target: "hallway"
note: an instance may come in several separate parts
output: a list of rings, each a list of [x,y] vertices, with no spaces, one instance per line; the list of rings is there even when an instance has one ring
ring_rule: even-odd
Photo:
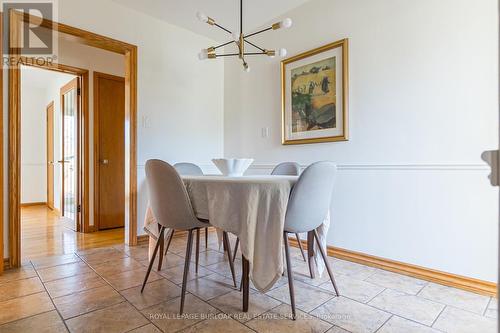
[[[121,244],[124,242],[124,229],[122,228],[103,231],[89,234],[77,233],[70,229],[64,226],[64,222],[51,210],[44,206],[37,206],[25,207],[21,209],[22,236],[22,257],[23,261],[34,258],[53,255],[73,253],[79,250]]]

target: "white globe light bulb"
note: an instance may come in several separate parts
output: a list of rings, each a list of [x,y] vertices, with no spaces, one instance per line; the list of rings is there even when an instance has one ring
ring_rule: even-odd
[[[235,42],[239,42],[240,36],[238,33],[234,32],[232,33],[232,37]]]
[[[278,54],[279,52],[279,56],[283,58],[286,57],[287,53],[287,50],[284,48],[280,48]]]
[[[244,71],[248,73],[249,71],[250,73],[250,66],[247,64],[245,64],[244,67]]]
[[[208,58],[208,54],[206,50],[202,50],[198,55],[199,60],[204,60]]]
[[[198,19],[199,20],[206,23],[208,22],[208,16],[201,12],[198,12],[196,15]]]
[[[285,19],[281,21],[281,22],[280,26],[286,29],[291,27],[293,22],[291,18],[285,18]]]

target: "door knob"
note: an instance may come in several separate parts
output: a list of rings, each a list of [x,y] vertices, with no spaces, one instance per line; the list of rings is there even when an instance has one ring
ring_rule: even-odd
[[[55,163],[53,161],[49,161],[48,163],[49,165],[53,165]]]
[[[109,160],[105,159],[104,159],[100,161],[102,162],[101,163],[105,165],[109,164]]]

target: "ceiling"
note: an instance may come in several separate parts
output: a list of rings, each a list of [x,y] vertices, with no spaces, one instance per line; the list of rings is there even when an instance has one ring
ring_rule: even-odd
[[[112,0],[115,2],[178,26],[182,27],[215,40],[223,42],[227,41],[227,34],[218,28],[210,26],[197,20],[196,13],[200,11],[216,20],[217,23],[232,31],[239,27],[239,9],[240,5],[238,0],[143,0],[139,1],[135,0]],[[257,28],[288,11],[305,3],[310,0],[243,0],[244,18],[244,32],[248,33],[253,31]]]

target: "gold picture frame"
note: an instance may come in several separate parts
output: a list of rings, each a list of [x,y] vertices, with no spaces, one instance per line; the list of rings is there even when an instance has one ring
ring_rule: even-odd
[[[282,108],[282,145],[290,145],[344,141],[348,141],[349,137],[348,118],[349,75],[348,60],[348,39],[346,38],[311,50],[286,59],[281,62]]]

